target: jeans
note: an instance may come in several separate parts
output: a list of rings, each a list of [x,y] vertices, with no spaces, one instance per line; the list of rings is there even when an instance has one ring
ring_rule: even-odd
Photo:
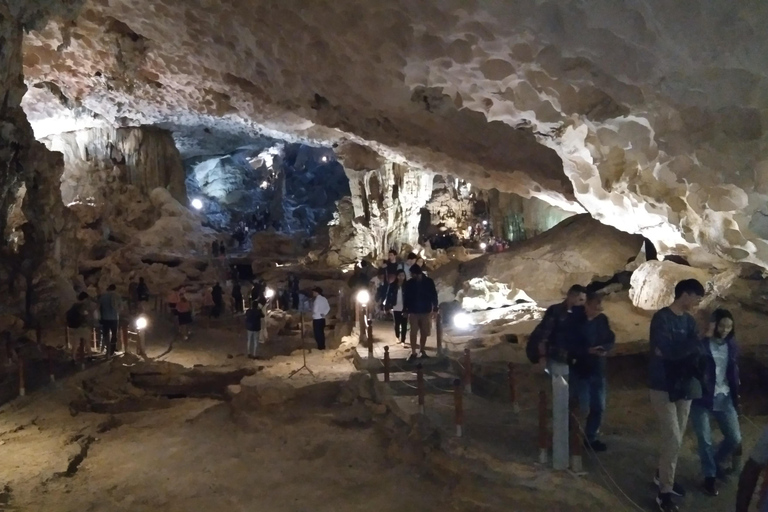
[[[719,411],[710,411],[703,407],[694,404],[691,409],[691,421],[698,440],[698,450],[704,477],[715,477],[718,468],[733,452],[741,443],[741,435],[737,412],[731,400],[726,400],[725,410]],[[710,424],[710,414],[714,417],[723,435],[723,440],[714,451]]]
[[[408,327],[408,319],[406,315],[404,315],[402,311],[393,311],[394,321],[394,327],[397,340],[401,342],[401,343],[405,343],[406,335]]]
[[[671,493],[673,488],[677,463],[691,407],[691,400],[681,400],[674,402],[669,401],[669,392],[651,389],[649,393],[652,407],[656,413],[661,436],[659,466],[660,493]]]
[[[113,355],[116,350],[117,342],[118,320],[105,320],[101,319],[101,348],[106,350],[107,355],[109,356]]]
[[[260,331],[252,331],[248,330],[247,333],[247,351],[249,356],[256,357],[257,353]]]
[[[578,400],[580,410],[582,414],[588,413],[585,429],[586,440],[591,443],[597,440],[597,436],[601,423],[606,404],[606,383],[604,375],[599,373],[584,377],[571,373],[569,382],[572,399]]]
[[[323,318],[319,319],[313,319],[313,331],[316,342],[319,350],[325,350],[326,347],[325,342],[325,328],[326,320]]]

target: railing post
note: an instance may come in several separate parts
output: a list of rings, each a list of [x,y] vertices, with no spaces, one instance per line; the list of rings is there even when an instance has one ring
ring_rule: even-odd
[[[17,359],[19,379],[19,396],[25,396],[26,392],[25,385],[25,370],[24,363],[23,359],[20,354],[17,354]]]
[[[374,359],[374,348],[372,332],[372,320],[368,311],[365,317],[366,329],[366,335],[368,346],[368,359]]]
[[[385,346],[384,349],[384,382],[389,384],[390,380],[390,361],[389,346]]]
[[[464,367],[463,378],[464,382],[463,383],[465,392],[471,394],[472,392],[472,372],[470,351],[467,347],[464,351],[464,356],[463,363]]]
[[[547,425],[548,421],[547,398],[545,391],[541,390],[539,394],[538,413],[539,413],[538,422],[538,435],[539,457],[539,462],[542,464],[547,464],[548,460],[549,437]]]
[[[47,348],[47,358],[50,382],[53,383],[55,382],[54,359],[53,355],[54,351],[53,347],[49,346]]]
[[[443,351],[442,349],[443,345],[443,334],[442,317],[440,312],[438,311],[435,317],[436,327],[435,325],[436,337],[437,353],[438,357],[443,355]]]
[[[356,311],[357,315],[358,328],[359,332],[359,345],[364,346],[366,334],[367,332],[365,322],[365,313],[366,309],[365,306],[360,305],[356,300],[357,307]]]
[[[128,342],[129,344],[128,335],[128,325],[124,323],[120,326],[121,343],[124,353],[128,354]]]
[[[519,405],[516,398],[516,385],[514,371],[514,365],[510,362],[508,365],[508,374],[509,388],[510,400],[515,414],[519,414]]]
[[[42,329],[41,322],[38,320],[36,324],[35,330],[36,342],[38,345],[42,344]]]
[[[79,342],[79,345],[77,351],[77,358],[80,362],[80,364],[81,370],[85,370],[85,342],[86,341],[81,338]]]
[[[570,417],[570,421],[569,425],[570,431],[570,448],[571,462],[570,464],[571,470],[577,473],[583,471],[582,458],[582,445],[578,425],[578,406],[576,400],[572,400],[569,407]]]
[[[69,327],[68,327],[65,322],[65,350],[69,350],[70,348],[70,336]]]
[[[96,327],[95,326],[92,330],[92,341],[91,339],[92,344],[93,352],[98,353],[100,350],[99,341],[99,337],[100,333],[98,328]],[[80,340],[75,340],[76,342]]]
[[[453,381],[454,387],[455,419],[456,437],[462,437],[463,433],[463,424],[464,420],[463,407],[463,395],[462,384],[459,378]]]
[[[417,385],[418,399],[419,413],[424,415],[425,409],[425,398],[424,381],[423,368],[420,362],[417,366]]]

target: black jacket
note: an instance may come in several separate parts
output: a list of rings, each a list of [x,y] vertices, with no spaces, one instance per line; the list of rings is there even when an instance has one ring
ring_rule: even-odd
[[[247,331],[260,331],[262,326],[261,325],[261,321],[264,315],[261,309],[260,303],[258,306],[247,309],[245,316],[245,322]]]
[[[423,276],[419,281],[415,276],[406,282],[403,288],[404,311],[408,313],[419,314],[423,314],[430,313],[438,310],[438,296],[434,281],[427,276]]]
[[[580,317],[575,319],[574,338],[570,344],[571,364],[574,373],[581,377],[587,377],[595,375],[603,375],[605,371],[605,357],[588,353],[590,348],[603,347],[607,351],[612,349],[615,344],[615,335],[611,329],[608,319],[603,313],[589,321],[584,313],[576,312]]]

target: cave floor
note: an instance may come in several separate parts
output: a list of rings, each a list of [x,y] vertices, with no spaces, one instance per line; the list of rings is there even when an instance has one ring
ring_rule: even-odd
[[[68,405],[80,384],[76,376],[7,404],[0,411],[0,510],[59,511],[83,510],[184,511],[228,509],[249,511],[356,510],[396,511],[497,510],[553,511],[590,510],[572,500],[566,488],[544,494],[514,486],[501,477],[446,482],[420,466],[406,465],[393,455],[392,446],[376,426],[343,427],[334,422],[335,409],[306,403],[234,414],[228,403],[208,399],[178,398],[169,409],[118,414],[114,418],[95,413],[70,414]],[[536,367],[519,365],[517,394],[521,412],[514,414],[505,394],[506,384],[503,364],[498,371],[477,372],[472,396],[466,397],[465,436],[459,441],[453,436],[453,396],[448,392],[457,367],[447,364],[430,367],[427,372],[426,417],[439,428],[450,453],[468,454],[471,449],[492,456],[486,466],[503,465],[542,476],[550,473],[536,465],[536,396],[546,380]],[[645,387],[637,374],[618,365],[609,375],[608,406],[602,435],[611,450],[597,458],[585,453],[584,466],[583,486],[602,489],[607,497],[635,511],[615,484],[643,510],[652,510],[655,429]],[[190,366],[259,367],[259,377],[284,379],[304,362],[300,352],[259,361],[245,359],[243,333],[230,324],[197,329],[189,341],[176,344],[162,359]],[[689,428],[678,472],[680,482],[690,490],[682,509],[712,512],[729,509],[734,501],[736,482],[723,486],[719,498],[709,498],[698,492],[698,466],[693,435]],[[347,341],[337,350],[307,352],[307,363],[315,376],[302,371],[289,381],[297,386],[331,380],[345,380],[353,370],[354,343]],[[392,386],[399,407],[408,413],[416,412],[415,375],[402,365]],[[766,417],[753,417],[742,425],[745,448],[753,445]],[[168,350],[160,328],[147,344],[151,358]],[[394,343],[391,323],[376,322],[374,335],[381,343]],[[606,500],[595,496],[593,510],[605,509]]]

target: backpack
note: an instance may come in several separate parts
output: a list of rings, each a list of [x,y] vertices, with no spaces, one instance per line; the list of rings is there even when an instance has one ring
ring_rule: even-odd
[[[82,308],[82,304],[76,303],[67,311],[66,316],[67,327],[74,329],[78,329],[82,327],[85,322],[84,316]]]
[[[539,364],[541,357],[540,350],[540,346],[543,341],[544,331],[544,325],[550,315],[552,314],[551,309],[547,309],[542,319],[530,335],[527,342],[525,350],[526,350],[526,355],[529,361],[533,364]]]

